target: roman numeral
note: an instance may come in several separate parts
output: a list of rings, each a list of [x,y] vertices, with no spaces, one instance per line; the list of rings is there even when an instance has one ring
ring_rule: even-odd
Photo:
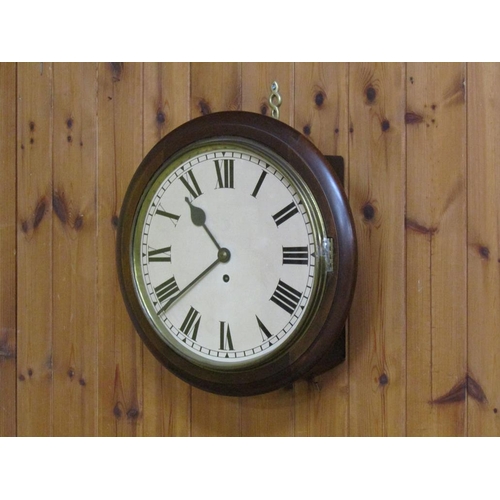
[[[302,294],[289,285],[280,280],[279,281],[278,285],[273,295],[270,299],[272,301],[283,309],[292,315],[300,301]]]
[[[292,202],[274,215],[273,214],[273,218],[277,226],[279,226],[290,218],[297,213],[298,213],[298,209],[293,201]]]
[[[183,323],[180,328],[180,331],[184,333],[185,335],[189,337],[194,341],[196,340],[201,318],[200,313],[191,306],[190,309]]]
[[[260,331],[262,336],[262,340],[264,341],[270,338],[272,335],[266,327],[257,316],[256,317]]]
[[[220,321],[220,350],[234,350],[231,334],[230,329],[228,323],[226,327],[226,322]]]
[[[222,161],[223,165],[221,169],[220,161],[218,159],[214,160],[217,177],[217,188],[234,188],[234,159],[223,159]]]
[[[256,198],[257,195],[262,185],[267,174],[267,172],[265,171],[263,171],[260,176],[258,181],[253,192],[251,196],[255,198]]]
[[[308,265],[308,249],[305,245],[304,247],[283,247],[283,264],[302,265]]]
[[[159,301],[163,302],[170,298],[179,292],[179,289],[174,277],[173,277],[156,287],[154,289]]]
[[[201,190],[193,173],[191,169],[186,174],[180,177],[180,179],[184,185],[191,195],[193,200],[202,194]]]
[[[180,216],[167,212],[163,210],[158,209],[156,212],[156,214],[168,218],[173,222],[174,226],[176,226]]]
[[[148,255],[148,261],[151,262],[171,262],[171,246],[155,250],[149,250]]]

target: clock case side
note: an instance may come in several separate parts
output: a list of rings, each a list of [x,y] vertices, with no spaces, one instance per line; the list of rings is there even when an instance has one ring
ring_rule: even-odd
[[[355,287],[357,263],[357,250],[352,215],[340,181],[330,164],[311,142],[297,131],[285,124],[274,119],[250,112],[231,111],[210,114],[185,123],[160,140],[146,156],[137,170],[129,186],[122,205],[117,234],[117,263],[120,285],[125,304],[136,329],[146,346],[168,369],[187,382],[209,392],[234,396],[247,396],[271,391],[287,385],[300,378],[310,378],[338,364],[345,356],[345,323]],[[184,148],[197,141],[218,137],[241,137],[262,143],[273,150],[292,165],[313,189],[313,194],[320,202],[320,207],[326,223],[327,234],[334,236],[337,249],[338,274],[329,278],[327,301],[320,306],[321,327],[313,337],[313,331],[296,342],[284,355],[256,369],[234,373],[211,371],[192,364],[170,348],[157,336],[151,334],[151,327],[143,312],[135,294],[130,248],[135,215],[144,191],[162,166]]]
[[[306,380],[310,380],[332,369],[336,366],[344,362],[346,358],[347,342],[347,332],[345,323],[338,338],[335,342],[332,348],[328,349],[324,356],[319,359],[310,370],[308,373],[303,376]],[[340,183],[344,186],[345,172],[345,165],[343,156],[325,155],[326,159],[339,179]]]
[[[301,145],[297,148],[303,155],[302,159],[313,171],[322,189],[334,220],[334,226],[328,230],[335,235],[338,254],[338,272],[334,298],[321,332],[317,337],[316,341],[302,358],[303,367],[307,367],[298,378],[311,379],[331,369],[345,360],[346,354],[346,330],[345,325],[354,294],[357,276],[357,266],[358,262],[357,241],[352,213],[343,186],[344,182],[344,165],[343,158],[339,156],[325,156],[304,136],[293,129],[297,136],[297,140]],[[314,196],[318,196],[318,191],[313,191]],[[323,307],[327,307],[326,300]]]

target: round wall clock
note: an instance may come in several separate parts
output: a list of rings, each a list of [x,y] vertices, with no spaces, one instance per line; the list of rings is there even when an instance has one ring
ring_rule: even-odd
[[[117,266],[123,297],[133,323],[148,348],[174,374],[196,387],[219,394],[242,396],[268,392],[310,375],[332,355],[343,329],[354,291],[357,259],[355,231],[349,207],[341,184],[328,162],[311,142],[294,129],[272,118],[248,112],[220,112],[200,117],[184,124],[160,140],[143,160],[131,182],[123,203],[117,235]]]

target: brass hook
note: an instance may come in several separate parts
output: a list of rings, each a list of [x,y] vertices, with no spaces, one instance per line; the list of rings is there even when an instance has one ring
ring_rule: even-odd
[[[279,92],[279,85],[275,80],[271,85],[271,94],[269,98],[269,102],[271,109],[271,114],[273,118],[279,119],[280,111],[279,113],[279,108],[282,102],[282,98]]]

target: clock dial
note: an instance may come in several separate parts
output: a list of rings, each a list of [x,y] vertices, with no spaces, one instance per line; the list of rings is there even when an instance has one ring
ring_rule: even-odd
[[[326,234],[307,186],[285,161],[248,141],[219,140],[196,144],[163,166],[143,197],[133,233],[133,264],[136,289],[150,322],[169,346],[197,364],[232,370],[263,361],[279,352],[302,333],[316,311],[325,282],[326,268],[321,250]]]
[[[180,126],[159,141],[145,157],[130,183],[122,205],[117,234],[117,271],[125,304],[136,329],[147,347],[166,368],[193,386],[215,393],[236,396],[258,394],[282,387],[300,378],[315,376],[338,364],[345,357],[345,333],[343,329],[354,291],[357,256],[353,219],[340,182],[329,163],[308,139],[292,128],[274,119],[249,112],[220,112],[197,118]]]

